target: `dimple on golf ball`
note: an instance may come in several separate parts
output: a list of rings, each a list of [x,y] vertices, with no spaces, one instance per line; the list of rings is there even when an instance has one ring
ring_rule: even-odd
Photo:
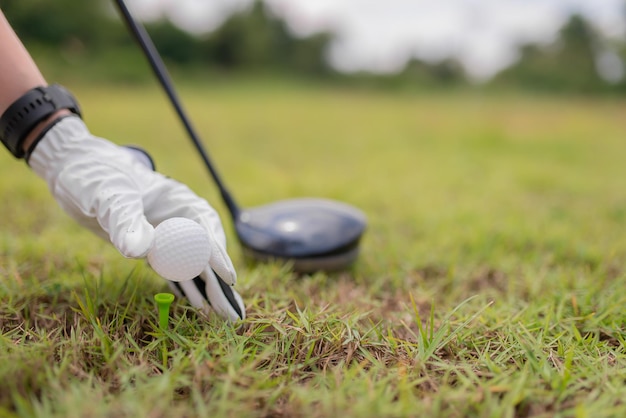
[[[211,248],[208,234],[204,227],[192,220],[185,218],[175,217],[166,220],[159,224],[155,229],[154,243],[147,255],[148,262],[153,269],[165,279],[173,281],[183,281],[190,280],[199,275],[208,264],[211,253]]]

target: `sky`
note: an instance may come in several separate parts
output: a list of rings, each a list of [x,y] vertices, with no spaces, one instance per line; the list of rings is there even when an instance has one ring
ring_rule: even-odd
[[[275,14],[285,19],[294,34],[304,36],[321,31],[330,31],[336,35],[326,54],[332,66],[341,71],[350,72],[363,70],[384,73],[399,72],[412,57],[435,63],[450,58],[458,59],[468,75],[477,81],[486,80],[518,60],[521,46],[528,43],[549,44],[554,42],[560,28],[574,12],[586,17],[596,29],[609,38],[626,37],[626,0],[264,0]],[[130,8],[140,19],[151,20],[166,16],[175,24],[192,32],[201,33],[214,30],[233,12],[249,7],[253,0],[127,0]],[[624,65],[610,47],[599,45],[596,63],[601,74],[608,78],[621,78],[624,74]]]

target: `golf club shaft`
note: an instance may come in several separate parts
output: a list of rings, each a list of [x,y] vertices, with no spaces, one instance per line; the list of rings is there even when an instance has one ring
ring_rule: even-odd
[[[231,195],[225,186],[215,168],[211,162],[207,153],[184,110],[180,101],[175,91],[170,77],[168,71],[150,37],[144,27],[134,19],[123,0],[116,0],[116,3],[129,29],[144,53],[149,62],[151,67],[169,98],[171,103],[183,124],[189,136],[205,164],[217,186],[233,220],[237,218],[240,210]]]

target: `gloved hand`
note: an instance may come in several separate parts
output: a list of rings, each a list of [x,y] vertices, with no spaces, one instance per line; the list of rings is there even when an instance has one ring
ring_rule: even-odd
[[[180,295],[184,294],[193,306],[207,311],[211,308],[221,316],[232,321],[245,318],[245,310],[241,297],[230,287],[236,283],[236,271],[226,251],[226,238],[218,214],[205,200],[200,198],[186,186],[151,169],[134,152],[92,135],[81,119],[75,116],[68,116],[57,123],[46,133],[30,155],[28,162],[34,172],[45,180],[53,196],[64,210],[79,223],[114,245],[123,256],[130,258],[144,258],[154,242],[154,226],[167,219],[174,217],[185,217],[195,221],[206,228],[211,244],[211,257],[209,263],[200,276],[188,282],[170,283],[170,287]]]

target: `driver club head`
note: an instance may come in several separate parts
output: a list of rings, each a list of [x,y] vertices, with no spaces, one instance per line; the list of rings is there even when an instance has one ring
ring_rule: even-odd
[[[317,271],[334,271],[343,269],[348,266],[357,258],[359,251],[359,242],[366,227],[366,217],[363,212],[347,204],[327,199],[313,198],[300,198],[281,201],[257,207],[242,210],[235,221],[235,228],[245,256],[249,259],[259,261],[277,260],[291,262],[294,271],[301,273],[309,273]]]

